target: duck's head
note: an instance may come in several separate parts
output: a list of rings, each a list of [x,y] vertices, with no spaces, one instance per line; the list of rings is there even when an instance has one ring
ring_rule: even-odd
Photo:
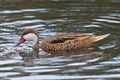
[[[37,44],[38,44],[39,39],[38,41],[39,38],[38,37],[38,33],[35,29],[31,28],[26,28],[22,33],[21,37],[19,41],[16,45],[17,46],[18,46],[26,41],[33,41],[33,46]]]

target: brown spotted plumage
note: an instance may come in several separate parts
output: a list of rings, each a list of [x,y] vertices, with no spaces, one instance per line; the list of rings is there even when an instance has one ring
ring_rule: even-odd
[[[39,44],[37,40],[36,43],[31,47],[34,49],[38,49],[40,48],[44,50],[44,51],[48,51],[53,50],[51,51],[56,50],[70,50],[74,49],[73,50],[75,49],[88,48],[92,46],[94,42],[96,42],[105,38],[109,36],[111,34],[107,34],[99,36],[94,35],[91,33],[71,33],[67,34],[61,34],[53,36],[50,37],[46,39],[41,43]],[[31,28],[27,28],[29,29],[25,29],[22,34],[22,38],[20,39],[23,39],[26,34],[32,33],[35,34],[38,38],[38,32],[35,30]],[[34,39],[33,39],[34,41],[36,40]]]

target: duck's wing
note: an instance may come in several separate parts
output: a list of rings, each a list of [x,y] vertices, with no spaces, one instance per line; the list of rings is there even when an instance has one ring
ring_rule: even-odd
[[[97,36],[92,33],[71,33],[67,34],[60,34],[53,36],[52,36],[45,40],[45,42],[48,42],[53,44],[56,43],[62,43],[66,41],[76,40],[74,39],[76,39],[80,41],[86,40],[90,41],[88,40],[91,40],[91,42],[96,42],[105,38],[109,36],[111,34],[106,34],[98,36]]]
[[[93,33],[78,33],[80,34],[76,33],[78,34],[74,33],[69,33],[71,34],[61,34],[49,37],[49,38],[45,40],[46,43],[46,41],[53,44],[56,43],[63,43],[63,42],[72,40],[77,39],[82,40],[87,38],[91,36],[94,36]]]

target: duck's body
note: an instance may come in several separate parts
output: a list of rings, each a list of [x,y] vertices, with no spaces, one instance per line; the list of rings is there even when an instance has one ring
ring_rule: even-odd
[[[40,48],[44,50],[44,51],[48,51],[53,50],[51,51],[56,50],[69,50],[76,49],[87,48],[92,47],[93,43],[103,39],[110,35],[111,34],[107,34],[99,36],[94,35],[91,33],[77,33],[61,34],[53,36],[50,37],[46,39],[41,43],[39,44],[38,32],[35,30],[31,28],[27,28],[29,29],[25,29],[22,34],[21,40],[20,40],[19,44],[23,43],[25,40],[31,40],[33,41],[33,45],[32,47],[33,49],[38,50]]]
[[[53,50],[69,50],[73,49],[86,48],[91,47],[94,42],[96,42],[95,39],[97,37],[92,34],[88,33],[74,34],[75,33],[71,34],[73,33],[69,34],[63,34],[52,36],[43,41],[40,45],[40,49],[41,48],[46,51]]]

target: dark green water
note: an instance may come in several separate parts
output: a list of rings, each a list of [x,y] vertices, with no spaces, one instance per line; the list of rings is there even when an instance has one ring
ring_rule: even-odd
[[[50,80],[90,80],[119,80],[120,78],[120,1],[118,0],[83,0],[85,1],[79,0],[0,0],[0,80],[45,80],[43,79]],[[19,54],[19,52],[13,50],[13,46],[17,43],[20,38],[21,33],[24,28],[30,28],[28,27],[34,28],[39,31],[40,35],[40,42],[49,36],[50,36],[61,33],[72,33],[72,32],[76,33],[85,32],[90,33],[94,33],[98,35],[109,33],[111,33],[111,35],[107,38],[95,44],[100,48],[100,51],[86,52],[73,51],[69,52],[61,52],[52,54],[44,52],[45,51],[40,50],[40,53],[37,55],[41,57],[39,58],[34,55],[23,55]],[[26,44],[30,42],[26,42],[26,43],[17,48],[24,48],[28,49],[27,48]]]

